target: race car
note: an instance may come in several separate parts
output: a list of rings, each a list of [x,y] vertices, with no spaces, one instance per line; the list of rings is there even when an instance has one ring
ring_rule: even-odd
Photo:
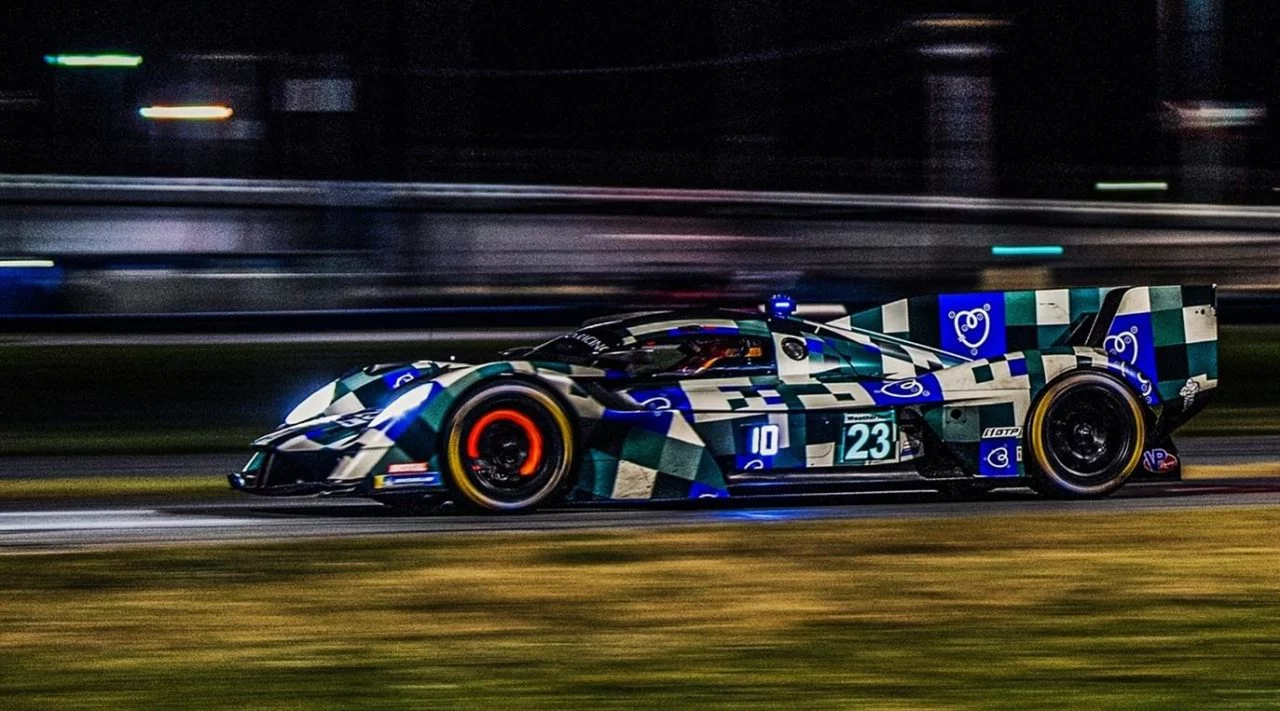
[[[301,402],[277,430],[255,441],[250,462],[229,480],[235,489],[259,495],[332,495],[366,497],[400,508],[426,510],[447,501],[478,512],[518,512],[566,502],[700,499],[912,485],[967,496],[998,487],[1026,486],[1053,497],[1100,497],[1116,491],[1135,474],[1178,478],[1181,466],[1171,434],[1205,405],[1218,380],[1215,290],[1214,286],[1140,286],[959,293],[907,298],[854,314],[844,308],[817,319],[782,296],[760,309],[644,312],[599,319],[540,345],[506,351],[495,362],[473,365],[428,360],[363,367],[332,381]]]

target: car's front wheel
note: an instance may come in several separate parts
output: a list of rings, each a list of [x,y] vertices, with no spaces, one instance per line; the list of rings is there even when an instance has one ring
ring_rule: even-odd
[[[1105,496],[1121,488],[1138,465],[1144,448],[1146,429],[1142,405],[1126,385],[1112,376],[1096,372],[1076,372],[1049,384],[1033,405],[1026,437],[1031,454],[1030,466],[1033,488],[1046,495],[1072,498]]]
[[[456,502],[466,507],[495,512],[517,512],[531,510],[555,497],[569,477],[573,455],[574,435],[570,418],[554,396],[534,384],[516,381],[505,381],[484,386],[469,395],[451,416],[443,434],[443,441],[448,481],[454,492]]]

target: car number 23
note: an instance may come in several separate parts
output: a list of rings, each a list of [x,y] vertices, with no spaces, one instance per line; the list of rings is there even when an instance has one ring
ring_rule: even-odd
[[[842,461],[849,464],[864,464],[896,459],[896,426],[892,415],[870,414],[846,414],[844,418],[843,433]]]

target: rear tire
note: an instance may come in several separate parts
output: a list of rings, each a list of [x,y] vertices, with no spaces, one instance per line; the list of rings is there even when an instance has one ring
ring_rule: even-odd
[[[504,381],[482,387],[467,397],[452,415],[443,432],[443,450],[447,479],[460,506],[488,512],[511,513],[529,511],[557,496],[568,479],[573,458],[574,434],[570,419],[556,398],[536,385],[518,381]]]
[[[1070,374],[1050,384],[1041,394],[1032,407],[1026,437],[1030,453],[1031,487],[1039,493],[1055,498],[1084,498],[1107,496],[1123,486],[1139,464],[1145,446],[1146,422],[1142,404],[1126,385],[1112,376],[1097,372],[1084,371]]]

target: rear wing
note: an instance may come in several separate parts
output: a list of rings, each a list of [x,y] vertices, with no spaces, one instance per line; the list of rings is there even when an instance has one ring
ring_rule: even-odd
[[[828,322],[831,327],[878,332],[968,358],[986,358],[1021,350],[1039,350],[1060,346],[1089,346],[1106,350],[1115,359],[1128,363],[1156,384],[1161,400],[1166,402],[1216,386],[1218,376],[1216,294],[1215,286],[1173,286],[1100,287],[946,294],[903,299]]]
[[[1199,392],[1216,387],[1218,378],[1216,292],[1215,286],[1150,286],[1113,290],[1107,293],[1084,341],[1084,345],[1103,349],[1114,358],[1128,363],[1156,384],[1162,401],[1169,402],[1181,399],[1188,409]]]

